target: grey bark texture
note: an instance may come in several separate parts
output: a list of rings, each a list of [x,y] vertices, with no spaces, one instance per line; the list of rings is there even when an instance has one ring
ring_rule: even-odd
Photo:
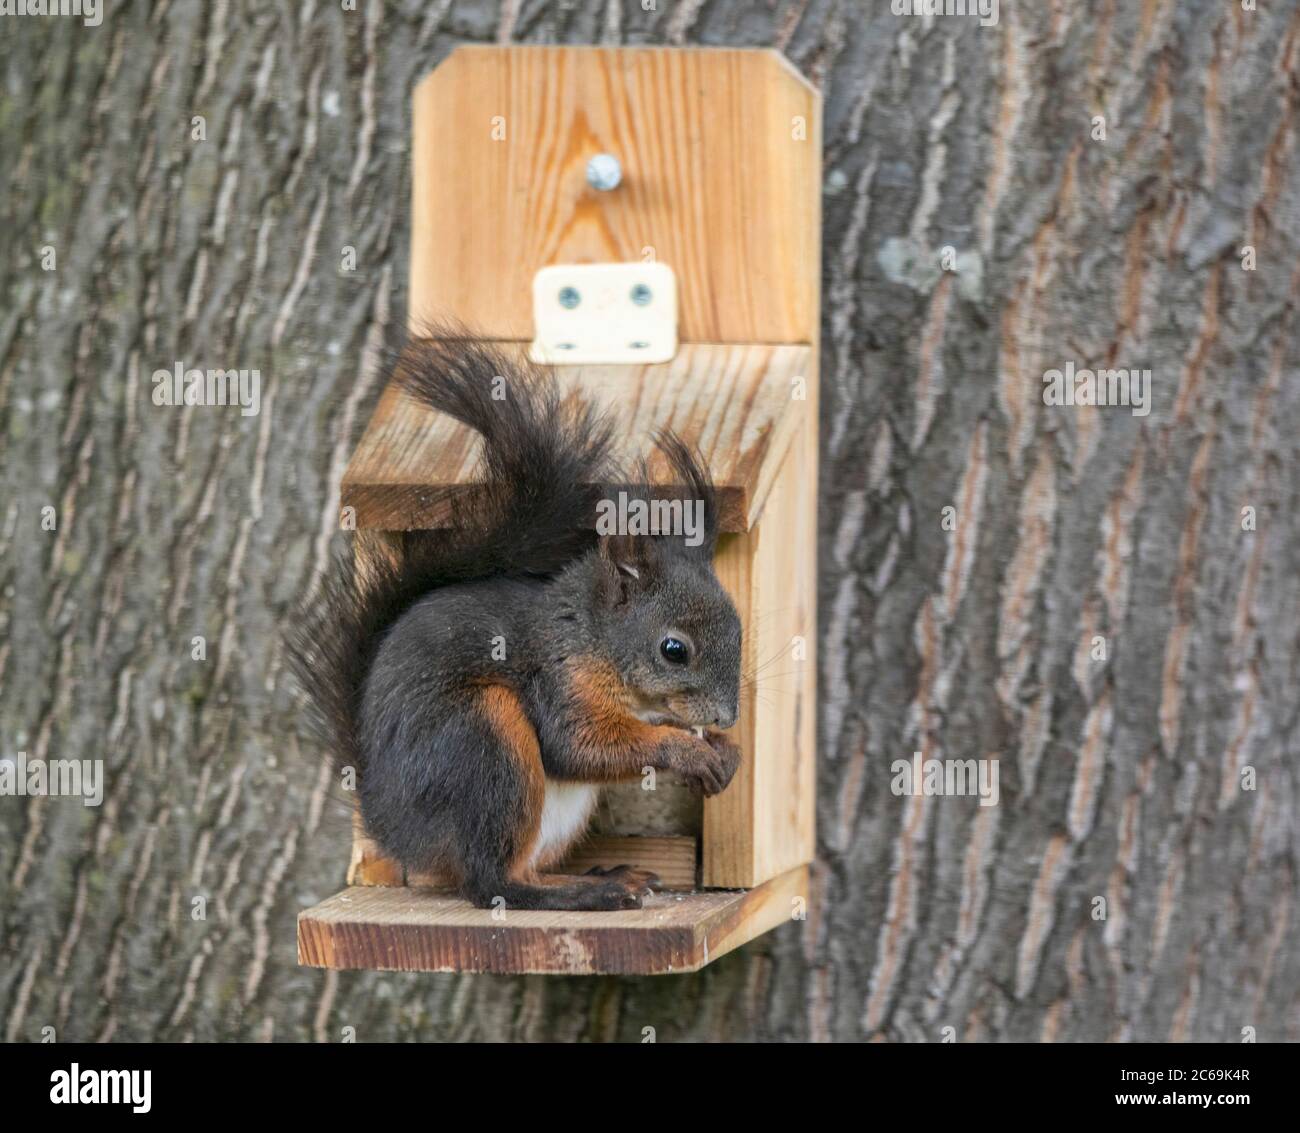
[[[672,0],[596,3],[192,3],[108,4],[103,21],[7,16],[3,26],[0,372],[4,489],[0,504],[0,755],[106,760],[104,803],[0,797],[0,1031],[7,1039],[272,1040],[486,1039],[657,1040],[1141,1040],[1280,1041],[1300,1038],[1297,863],[1300,553],[1300,10],[1294,1],[1002,0],[999,22],[894,15],[885,0]],[[819,849],[809,914],[689,977],[606,979],[333,974],[295,966],[295,913],[340,887],[348,852],[347,808],[311,742],[284,668],[283,630],[327,563],[340,473],[379,390],[372,347],[406,307],[411,87],[458,42],[775,45],[820,86],[826,98],[820,625]],[[261,370],[261,414],[154,406],[152,373],[178,363]],[[1151,412],[1045,405],[1043,372],[1069,364],[1151,370]],[[1000,759],[1000,802],[895,795],[891,764],[911,756]]]

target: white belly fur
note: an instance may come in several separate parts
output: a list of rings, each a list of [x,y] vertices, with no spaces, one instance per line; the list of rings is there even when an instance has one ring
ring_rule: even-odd
[[[594,784],[546,779],[545,796],[539,833],[529,863],[537,868],[554,864],[569,846],[584,833],[598,797],[599,787]]]

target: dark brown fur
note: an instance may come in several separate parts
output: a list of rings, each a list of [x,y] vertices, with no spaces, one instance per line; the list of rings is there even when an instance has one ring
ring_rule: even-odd
[[[473,509],[456,515],[454,532],[408,533],[399,563],[380,563],[358,580],[345,557],[292,651],[300,679],[321,707],[339,763],[357,770],[363,824],[382,849],[410,870],[450,872],[473,903],[523,908],[610,909],[636,907],[650,875],[626,868],[564,879],[539,874],[535,851],[548,780],[601,784],[640,777],[646,768],[675,773],[705,793],[721,791],[737,769],[738,751],[719,731],[696,737],[688,727],[730,727],[736,717],[740,658],[740,621],[711,569],[718,510],[707,474],[693,453],[671,433],[656,438],[679,483],[657,489],[633,479],[632,492],[701,501],[706,537],[693,548],[679,535],[597,537],[590,527],[601,485],[628,482],[609,459],[610,427],[600,416],[561,399],[551,377],[461,338],[408,344],[394,370],[409,394],[477,429],[484,437],[484,471]],[[665,635],[691,641],[690,663],[671,663],[660,651]]]

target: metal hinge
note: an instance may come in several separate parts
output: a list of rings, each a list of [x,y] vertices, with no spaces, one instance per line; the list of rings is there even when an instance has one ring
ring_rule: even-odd
[[[535,332],[530,351],[531,360],[547,364],[592,364],[657,363],[672,360],[677,350],[677,283],[674,271],[664,263],[635,263],[552,265],[537,271],[533,283]]]

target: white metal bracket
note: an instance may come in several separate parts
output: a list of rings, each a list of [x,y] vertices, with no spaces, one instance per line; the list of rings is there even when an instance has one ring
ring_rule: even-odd
[[[659,363],[671,360],[677,352],[677,283],[674,271],[664,263],[632,263],[553,265],[540,269],[533,279],[534,337],[529,353],[533,361],[547,364],[616,364]]]

